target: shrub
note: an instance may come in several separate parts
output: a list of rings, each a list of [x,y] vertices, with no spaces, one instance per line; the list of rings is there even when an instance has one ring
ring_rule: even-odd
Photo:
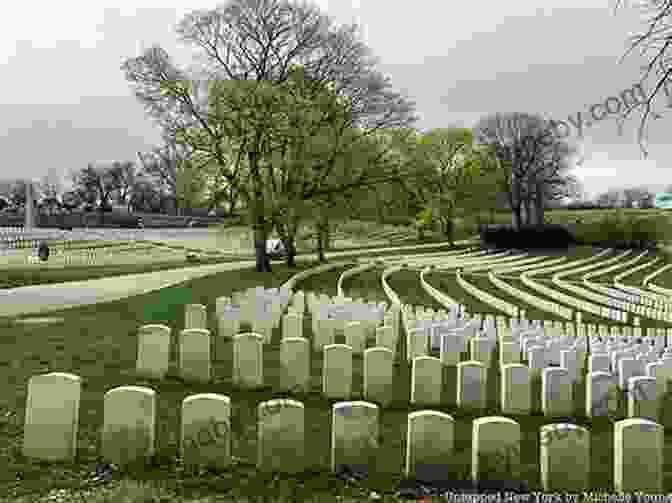
[[[669,233],[670,226],[667,218],[663,216],[627,216],[620,210],[593,221],[583,222],[575,225],[577,238],[581,244],[618,248],[655,249],[658,243],[664,241]]]
[[[560,225],[549,225],[551,224],[540,227],[534,226],[521,226],[518,230],[510,226],[484,226],[480,233],[482,242],[487,245],[502,248],[527,249],[544,248],[548,249],[555,248],[566,248],[575,243],[574,237],[568,228]]]

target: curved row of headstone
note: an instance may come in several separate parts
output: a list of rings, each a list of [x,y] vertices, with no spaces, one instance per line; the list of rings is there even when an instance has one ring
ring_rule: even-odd
[[[672,267],[672,263],[662,266],[662,267],[643,278],[642,283],[643,288],[647,288],[649,283],[657,276],[658,276],[664,272],[671,267]]]
[[[475,273],[489,271],[496,271],[509,269],[516,270],[521,267],[534,266],[540,267],[541,263],[547,261],[548,257],[539,256],[527,257],[527,253],[512,257],[511,261],[504,260],[498,261],[494,264],[488,264],[466,268],[462,269],[464,273]]]
[[[544,410],[543,401],[549,392],[543,382],[543,374],[548,368],[550,373],[557,373],[557,367],[546,367],[548,363],[568,369],[572,382],[579,382],[586,379],[583,369],[583,362],[588,351],[587,340],[583,334],[588,327],[590,334],[599,333],[603,339],[591,334],[593,354],[589,354],[589,384],[581,385],[588,396],[588,387],[593,386],[593,372],[614,371],[613,375],[595,376],[595,382],[604,377],[611,380],[611,388],[607,387],[607,393],[627,394],[628,386],[635,391],[634,395],[626,398],[627,414],[656,417],[666,395],[668,382],[672,374],[672,354],[667,349],[661,360],[660,355],[667,338],[667,346],[672,345],[670,331],[648,329],[646,335],[642,336],[641,327],[626,327],[626,336],[622,339],[631,341],[633,336],[643,338],[640,345],[614,346],[621,343],[621,331],[612,325],[611,336],[605,326],[580,325],[576,327],[578,338],[574,338],[574,330],[569,331],[570,337],[557,335],[574,327],[565,323],[565,330],[554,321],[550,326],[551,332],[550,337],[535,333],[540,327],[528,332],[521,332],[517,320],[511,320],[512,329],[508,330],[498,317],[497,323],[498,339],[494,334],[494,325],[490,325],[480,334],[473,331],[457,334],[468,326],[459,327],[456,322],[434,322],[433,330],[448,330],[428,335],[426,323],[423,327],[411,317],[411,309],[405,306],[403,317],[405,330],[408,334],[408,346],[409,361],[416,357],[427,355],[427,339],[432,340],[431,346],[435,346],[435,334],[440,340],[442,364],[455,365],[469,346],[471,360],[482,361],[486,366],[492,366],[495,347],[500,353],[498,372],[504,373],[503,364],[520,363],[521,350],[529,362],[533,388],[541,385],[541,403],[535,410]],[[605,396],[603,392],[594,391],[583,410],[588,415],[603,415],[604,411],[591,412],[597,405],[604,402]],[[656,379],[654,394],[644,394],[642,390],[653,385],[651,378]],[[629,359],[626,369],[620,368],[619,361]],[[517,333],[521,335],[519,339],[512,338]],[[645,378],[630,382],[634,377]],[[524,392],[520,396],[527,397],[530,393]],[[533,397],[540,391],[531,391]],[[471,320],[466,322],[469,326],[475,320]],[[571,410],[565,409],[566,414],[571,414]],[[571,344],[563,343],[563,339]]]
[[[582,283],[590,289],[585,289],[580,287],[572,287],[572,289],[577,295],[581,295],[599,303],[607,304],[611,307],[624,311],[637,312],[634,308],[633,302],[638,301],[637,299],[621,299],[622,295],[617,292],[613,292],[598,284],[589,280],[593,277],[603,275],[628,266],[633,265],[649,252],[645,251],[632,259],[624,262],[583,274],[582,278]],[[617,284],[619,279],[650,265],[651,263],[655,263],[658,259],[654,260],[629,269],[617,275],[613,278],[614,284]],[[603,309],[603,316],[621,321],[626,321],[628,316],[624,313],[622,314],[612,309],[607,311]],[[665,319],[652,310],[647,309],[645,313],[637,313],[640,314],[645,314],[650,317]],[[591,289],[602,293],[599,294],[593,293]]]
[[[449,264],[451,269],[454,268],[463,268],[473,266],[480,266],[478,265],[497,263],[501,260],[509,260],[514,251],[508,250],[491,252],[486,250],[482,256],[472,257],[464,256],[466,257],[457,257]]]
[[[406,265],[402,264],[403,265],[393,266],[385,269],[381,274],[381,283],[384,291],[390,301],[390,303],[397,306],[401,306],[402,303],[399,297],[393,289],[392,289],[387,281],[387,279],[390,275],[403,269]]]
[[[669,294],[660,293],[650,289],[643,289],[618,282],[614,282],[615,286],[627,292],[636,296],[645,304],[652,307],[660,308],[660,310],[667,311],[672,310],[672,301]]]
[[[385,261],[389,266],[402,265],[410,270],[421,270],[429,265],[433,265],[437,268],[442,269],[450,269],[454,268],[456,263],[465,260],[481,260],[482,256],[487,255],[487,251],[480,251],[477,249],[473,251],[466,250],[462,252],[458,251],[439,255],[433,254],[431,256],[405,257],[405,259],[400,261],[397,260]]]
[[[294,289],[297,283],[306,279],[311,276],[325,272],[331,269],[340,267],[353,263],[350,259],[336,262],[320,265],[314,267],[300,272],[294,275],[283,284],[281,288],[286,288],[290,290]]]
[[[600,292],[605,296],[609,298],[609,305],[617,308],[640,316],[663,321],[672,322],[672,318],[670,314],[672,307],[668,302],[652,298],[650,295],[642,295],[638,289],[632,288],[627,285],[615,282],[615,286],[620,290],[605,287],[597,283],[584,279],[586,286]]]
[[[516,288],[496,276],[491,270],[488,274],[488,278],[494,286],[504,291],[511,296],[519,298],[525,302],[543,311],[549,312],[559,317],[569,320],[574,320],[574,315],[573,310],[565,307],[558,303],[535,296],[522,290]]]
[[[621,309],[625,307],[625,303],[611,300],[610,297],[590,291],[590,290],[562,280],[553,278],[551,281],[557,286],[576,295],[576,300],[582,304],[582,310],[590,313],[596,316],[624,323],[628,323],[629,319],[628,313]],[[594,302],[587,302],[581,298],[589,299]]]
[[[647,284],[648,288],[654,292],[664,295],[668,296],[668,297],[672,296],[672,289],[669,289],[656,284],[651,281]]]
[[[640,265],[622,272],[614,276],[613,279],[614,284],[617,284],[621,280],[639,271],[647,268],[652,266],[661,260],[661,257],[656,257],[651,260]]]
[[[459,270],[456,273],[456,278],[459,285],[465,290],[480,300],[512,317],[518,317],[519,308],[516,306],[506,301],[480,289],[473,285],[463,278]]]
[[[324,343],[319,345],[319,349],[323,347],[331,342],[334,342],[329,332],[324,329],[327,327],[313,327],[318,332],[327,332],[321,334],[319,339]],[[416,355],[413,347],[418,345],[409,341],[419,342],[422,340],[419,338],[410,338],[409,340],[408,349],[409,347],[408,355],[412,355],[412,357],[426,355],[426,353]],[[364,340],[360,337],[360,343],[358,344],[351,342],[352,346],[351,347],[355,346],[362,349],[366,346],[362,344]],[[358,337],[354,336],[351,336],[351,341],[353,341]],[[376,345],[379,345],[379,341],[377,337]],[[394,345],[390,349],[394,350]],[[379,327],[382,328],[384,332],[384,327]],[[409,356],[409,360],[412,358]],[[427,345],[425,342],[425,347]],[[356,327],[356,324],[353,326]]]
[[[124,247],[101,247],[79,248],[72,250],[55,248],[50,248],[49,265],[107,265],[111,264],[118,265],[125,263],[133,264],[151,262],[158,259],[175,258],[184,259],[184,252],[178,252],[174,250],[156,247],[147,252],[147,245],[137,244]],[[18,254],[7,256],[4,265],[9,266],[21,266],[27,263],[35,263],[38,258],[37,248],[32,255]]]
[[[645,256],[649,253],[645,250],[637,255],[625,261],[620,262],[616,260],[614,264],[594,270],[589,271],[582,274],[582,279],[588,279],[599,276],[607,274],[627,267],[634,266]],[[625,271],[628,273],[633,269],[631,268]],[[628,251],[634,252],[634,250],[630,250]],[[558,275],[559,278],[561,275]]]
[[[585,284],[584,280],[596,276],[603,275],[628,266],[635,264],[646,252],[626,261],[621,260],[633,252],[628,250],[616,256],[594,264],[592,264],[567,271],[559,272],[553,275],[551,281],[555,284],[564,288],[567,284],[571,285],[571,290],[579,295],[599,303],[605,303],[605,297],[594,293],[588,290],[575,286],[568,282],[562,280],[563,277],[581,272],[587,271],[582,276],[582,282]]]
[[[626,293],[635,297],[637,301],[656,306],[661,306],[663,309],[668,310],[672,307],[672,303],[669,296],[658,293],[648,289],[644,289],[630,285],[626,285],[616,281],[615,286]]]
[[[557,272],[552,277],[559,280],[565,276],[573,275],[587,271],[593,271],[598,268],[603,269],[611,264],[615,264],[620,267],[622,263],[621,260],[632,254],[633,250],[627,250],[617,255],[609,258],[602,259],[579,267]]]
[[[495,259],[494,260],[472,266],[458,266],[462,271],[464,273],[474,273],[488,270],[494,267],[504,267],[512,265],[523,265],[530,262],[539,261],[540,257],[529,257],[527,253],[518,253],[514,250],[510,250],[510,255]]]
[[[532,276],[539,274],[545,274],[551,272],[563,271],[569,269],[574,270],[588,263],[594,263],[599,260],[604,256],[609,254],[613,250],[609,249],[606,249],[601,252],[583,259],[572,260],[572,261],[557,265],[549,266],[545,266],[541,268],[530,271],[526,271],[526,275]]]
[[[22,450],[26,457],[49,461],[76,460],[82,379],[77,374],[49,373],[32,377],[29,381]],[[104,461],[120,465],[149,458],[159,450],[156,440],[157,421],[156,390],[141,386],[120,386],[107,391],[104,396],[100,454]],[[230,468],[232,461],[231,398],[220,394],[207,393],[187,396],[181,403],[180,455],[186,467]],[[613,479],[615,492],[634,492],[659,493],[663,491],[664,433],[661,424],[643,419],[627,419],[614,423]],[[296,473],[309,468],[307,455],[305,405],[301,402],[289,399],[274,399],[258,404],[257,431],[257,466],[260,470]],[[383,455],[380,434],[381,413],[378,405],[362,401],[334,403],[332,407],[330,437],[330,469],[338,474],[346,471],[368,474],[376,469],[378,457]],[[447,481],[462,468],[455,446],[455,419],[447,414],[430,409],[408,413],[405,446],[404,475],[409,478],[436,481]],[[580,492],[591,489],[590,430],[573,424],[559,423],[540,427],[539,469],[543,490]],[[521,475],[521,425],[510,418],[490,416],[475,419],[472,423],[471,461],[467,464],[473,480],[508,480]]]
[[[536,393],[540,393],[540,403],[544,403],[554,386],[552,378],[542,378],[547,373],[561,379],[559,368],[547,367],[543,346],[533,347],[537,340],[521,341],[519,351],[514,349],[515,338],[503,330],[498,341],[484,337],[458,337],[445,334],[440,349],[440,359],[429,355],[430,337],[424,329],[414,328],[405,320],[407,339],[407,359],[411,365],[411,403],[441,404],[442,389],[449,383],[443,383],[443,365],[455,366],[454,405],[470,407],[484,407],[488,368],[497,365],[506,384],[509,371],[531,373],[518,386],[518,397],[526,397],[528,405],[510,409],[506,404],[505,391],[501,398],[501,410],[518,410],[529,414],[529,400]],[[398,340],[394,315],[386,317],[386,326],[375,328],[376,346],[367,350],[367,325],[357,321],[342,323],[346,344],[335,344],[333,327],[316,326],[312,341],[303,336],[303,323],[299,315],[291,313],[284,316],[282,339],[280,345],[280,388],[285,391],[308,391],[311,378],[310,369],[311,350],[323,353],[322,393],[329,398],[350,398],[352,391],[353,354],[363,356],[364,395],[368,399],[387,405],[392,397],[393,362]],[[186,329],[179,333],[180,374],[184,379],[211,382],[210,359],[211,335],[208,329]],[[167,371],[171,332],[169,326],[149,325],[139,329],[137,371],[141,375],[162,379]],[[246,386],[260,387],[264,384],[263,353],[264,336],[253,333],[233,334],[234,363],[233,367],[234,382]],[[572,384],[583,377],[580,372],[582,358],[566,346],[566,355],[559,351],[557,363],[566,368]],[[625,379],[620,386],[627,386],[627,377],[655,377],[656,365],[647,370],[647,375],[637,375],[636,366],[624,373],[615,361],[614,366]],[[641,397],[633,396],[628,410],[634,415],[655,413],[642,402]],[[586,401],[586,415],[594,415],[595,402],[603,399],[602,395],[594,395],[592,380],[586,384],[586,396],[599,396]],[[519,365],[521,348],[530,361],[530,368],[508,368],[509,363]],[[468,391],[464,383],[469,381],[482,383],[474,390]],[[535,377],[541,379],[541,388],[535,392],[531,386]],[[665,381],[653,401],[659,404],[666,385]],[[569,399],[564,406],[572,408],[572,387],[566,389]],[[608,370],[595,363],[588,372]],[[460,362],[461,356],[467,353],[468,347],[471,360]],[[500,351],[499,361],[493,362],[494,350]],[[651,383],[643,380],[639,385],[643,386]],[[643,370],[644,360],[637,360]],[[590,362],[599,357],[590,355]],[[555,406],[562,408],[559,399]]]
[[[469,267],[486,268],[502,264],[510,265],[511,261],[516,261],[520,260],[521,256],[511,256],[513,250],[507,250],[500,253],[488,254],[485,258],[461,260],[455,259],[450,262],[450,266],[456,268]],[[457,280],[461,287],[496,308],[503,311],[511,316],[518,316],[518,308],[515,306],[486,292],[481,291],[462,278],[459,269],[457,272]],[[431,296],[436,300],[444,305],[458,304],[456,301],[426,282],[424,275],[427,272],[440,266],[434,265],[429,267],[425,267],[420,273],[420,279],[422,288]]]
[[[510,268],[512,264],[508,263],[512,260],[516,262],[516,266],[530,267],[535,268],[540,266],[540,264],[534,264],[530,265],[530,262],[538,262],[539,257],[534,257],[520,260],[520,256],[515,256],[486,262],[475,266],[471,266],[469,270],[486,270],[501,267]],[[482,292],[469,283],[466,290],[473,294],[478,290],[480,297],[485,301],[497,309],[504,310],[509,316],[517,316],[517,311],[514,312],[514,306],[509,304],[505,305],[503,299],[497,299],[486,292]],[[424,290],[436,300],[444,305],[457,304],[458,302],[438,290],[427,283],[423,275],[436,267],[427,267],[420,274],[421,284]],[[459,263],[454,266],[459,266]]]
[[[430,265],[434,265],[438,268],[447,269],[452,269],[462,266],[477,265],[489,262],[495,260],[499,257],[505,257],[511,254],[511,251],[496,252],[492,252],[488,250],[467,251],[459,252],[450,255],[446,254],[442,256],[436,257],[423,256],[412,259],[405,260],[404,262],[408,267],[415,268],[424,268]]]
[[[373,262],[366,263],[347,270],[343,272],[339,276],[337,283],[337,295],[340,297],[345,297],[345,294],[343,292],[343,281],[350,277],[373,268],[382,263],[381,261],[371,261]]]
[[[428,255],[420,256],[420,260],[426,260],[430,258],[434,260],[439,259],[438,264],[434,264],[434,268],[440,268],[449,265],[453,267],[456,262],[467,259],[472,259],[487,255],[489,260],[493,255],[486,250],[468,249],[466,250],[459,250],[442,254],[438,257],[428,257]],[[381,277],[381,282],[384,290],[391,303],[395,304],[402,305],[401,300],[387,282],[387,278],[394,273],[409,267],[411,264],[416,265],[423,265],[416,262],[406,262],[403,264],[390,267],[384,270]],[[457,301],[451,298],[444,293],[437,290],[426,282],[423,275],[430,269],[426,267],[420,271],[420,281],[422,289],[438,302],[445,306],[457,305]],[[503,253],[505,256],[508,252]]]
[[[568,257],[561,257],[553,259],[549,257],[543,257],[549,259],[541,263],[536,263],[528,265],[502,268],[503,269],[497,268],[496,270],[497,274],[508,274],[514,272],[518,273],[531,270],[535,270],[544,267],[549,267],[553,265],[559,264],[566,261]]]
[[[578,298],[566,295],[558,291],[554,291],[556,297],[561,299],[564,303],[578,308],[582,311],[590,313],[596,316],[627,323],[628,319],[627,314],[623,312],[613,308],[604,307],[601,303],[608,304],[608,298],[591,292],[561,279],[565,276],[585,271],[594,271],[597,267],[601,271],[607,271],[604,266],[617,262],[633,252],[628,250],[614,257],[569,270],[555,273],[551,279],[552,283],[565,290],[574,293]],[[529,286],[538,290],[538,284],[532,282]],[[583,300],[581,297],[587,298],[599,303],[597,304]],[[614,267],[622,267],[622,263],[617,263]],[[580,312],[577,312],[577,316],[580,316]]]
[[[420,272],[420,281],[422,289],[438,302],[443,305],[447,307],[453,305],[458,304],[458,302],[450,297],[446,293],[440,291],[429,284],[425,279],[425,273],[429,272],[433,268],[429,267],[424,269]]]
[[[482,250],[478,247],[471,247],[455,250],[451,249],[444,251],[427,253],[404,255],[387,256],[379,258],[385,264],[390,266],[400,265],[404,263],[414,264],[418,261],[439,259],[439,260],[452,258],[462,256],[478,256],[487,254],[487,251]]]

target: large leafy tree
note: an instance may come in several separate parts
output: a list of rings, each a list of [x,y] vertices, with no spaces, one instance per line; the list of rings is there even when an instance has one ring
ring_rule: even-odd
[[[21,207],[25,206],[26,202],[26,185],[27,185],[25,180],[16,180],[12,185],[9,198],[12,204],[16,207]]]
[[[138,158],[142,164],[142,168],[148,179],[154,180],[160,193],[164,194],[173,200],[175,212],[179,215],[183,208],[189,208],[199,204],[204,196],[207,171],[201,169],[192,158],[193,153],[189,146],[179,142],[169,134],[164,132],[163,137],[164,145],[153,149],[151,152],[145,153],[137,152]]]
[[[84,195],[81,191],[75,190],[70,190],[63,193],[61,199],[62,203],[62,207],[66,210],[71,212],[79,207],[86,202]]]
[[[167,196],[161,194],[155,183],[145,177],[139,177],[134,181],[129,201],[129,205],[134,211],[147,212],[158,212],[164,208],[163,204]]]
[[[131,207],[130,202],[130,198],[136,178],[138,175],[138,168],[135,162],[131,161],[114,161],[112,167],[117,173],[118,187],[116,191],[116,202],[119,204],[125,204],[129,212]]]
[[[557,135],[550,122],[537,115],[522,113],[514,113],[506,114],[496,113],[481,118],[473,129],[475,142],[490,151],[494,161],[486,164],[499,173],[498,179],[501,191],[507,195],[508,202],[513,214],[513,224],[517,229],[523,222],[522,211],[529,201],[534,201],[537,223],[543,222],[544,201],[552,194],[550,187],[564,184],[562,176],[570,166],[569,160],[576,150]]]
[[[417,146],[414,150],[414,161],[418,167],[414,177],[410,177],[405,186],[415,200],[422,204],[422,220],[434,220],[439,222],[443,233],[452,243],[454,238],[454,220],[460,210],[468,206],[467,201],[473,197],[475,186],[474,182],[481,172],[480,154],[474,146],[471,130],[460,128],[440,128],[416,136]]]
[[[327,86],[307,80],[303,67],[293,67],[288,79],[276,88],[279,100],[276,106],[278,111],[277,128],[270,136],[270,169],[264,170],[264,194],[265,210],[270,216],[271,222],[285,244],[288,253],[287,258],[289,266],[294,266],[294,258],[296,254],[296,238],[300,223],[308,216],[306,191],[311,180],[321,175],[321,162],[325,155],[331,154],[330,143],[338,139],[332,133],[331,126],[342,123],[349,115],[349,110]]]
[[[370,132],[382,127],[394,127],[412,122],[411,105],[389,89],[389,81],[374,69],[376,62],[371,58],[368,49],[355,37],[356,27],[334,28],[332,21],[312,6],[293,4],[284,0],[236,0],[212,10],[200,10],[187,15],[179,25],[178,32],[183,41],[198,46],[204,53],[206,62],[199,80],[176,68],[162,49],[154,47],[139,57],[126,61],[123,66],[127,79],[136,87],[136,95],[164,128],[218,165],[226,182],[242,191],[241,197],[247,201],[258,247],[257,270],[265,269],[264,244],[269,228],[264,189],[264,171],[273,170],[273,150],[283,148],[283,142],[275,141],[287,115],[278,112],[287,101],[286,89],[277,90],[293,73],[297,65],[302,67],[308,81],[317,84],[334,83],[334,93],[350,98],[353,124],[342,124],[344,133],[353,127]],[[343,142],[331,142],[331,155],[319,162],[322,172],[307,182],[302,201],[365,183],[366,175],[356,177],[345,184],[325,186],[344,147]],[[228,151],[240,152],[245,159],[245,180],[235,178]],[[218,106],[213,107],[207,93],[215,93]]]
[[[540,143],[540,153],[538,162],[535,169],[530,169],[523,181],[527,188],[526,192],[527,196],[524,202],[526,206],[527,224],[544,225],[544,208],[549,202],[575,195],[578,181],[569,172],[573,166],[572,161],[578,152],[574,145],[549,135],[550,140],[548,144]]]
[[[114,163],[110,166],[106,165],[96,165],[89,163],[86,168],[71,173],[71,179],[73,183],[73,190],[78,193],[79,197],[90,205],[95,205],[97,202],[97,210],[101,212],[111,209],[111,202],[113,198],[113,194],[117,193],[124,188],[124,168],[122,163]]]

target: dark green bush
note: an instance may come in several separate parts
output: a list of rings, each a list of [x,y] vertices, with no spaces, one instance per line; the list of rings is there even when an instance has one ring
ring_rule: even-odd
[[[667,218],[660,216],[626,216],[621,212],[614,212],[598,220],[575,224],[575,234],[579,243],[589,245],[617,248],[654,249],[670,235],[670,226]]]
[[[543,226],[521,226],[518,230],[510,226],[483,226],[480,233],[482,242],[486,245],[499,248],[528,249],[545,249],[566,248],[575,243],[574,238],[568,228],[564,226],[547,224]]]

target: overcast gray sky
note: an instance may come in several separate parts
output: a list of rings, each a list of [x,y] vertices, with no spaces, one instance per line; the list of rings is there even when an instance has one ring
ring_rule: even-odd
[[[628,37],[644,29],[642,12],[632,0],[615,12],[615,0],[545,0],[542,5],[532,0],[513,0],[506,2],[448,2],[441,0],[390,1],[378,0],[319,0],[315,3],[339,23],[359,22],[365,42],[380,59],[380,69],[390,76],[393,85],[417,103],[418,128],[424,130],[456,124],[471,128],[482,115],[494,112],[532,112],[563,121],[579,112],[586,118],[590,106],[620,93],[639,81],[645,58],[635,53],[619,63],[628,46]],[[50,169],[63,174],[93,162],[136,159],[137,150],[146,151],[161,143],[158,132],[133,95],[119,67],[125,58],[136,56],[155,43],[161,45],[183,69],[193,62],[192,48],[179,45],[173,26],[191,9],[216,7],[221,1],[145,0],[82,3],[69,1],[8,2],[0,19],[0,77],[4,85],[0,101],[0,148],[3,158],[0,180],[21,177],[42,178]],[[639,115],[629,120],[620,136],[615,121],[608,119],[591,126],[580,142],[585,161],[575,170],[590,196],[609,189],[643,184],[656,191],[672,182],[669,168],[672,152],[668,139],[672,117],[661,97],[654,108],[664,117],[649,126],[649,159],[643,160],[636,138]],[[644,85],[647,94],[654,87]]]

